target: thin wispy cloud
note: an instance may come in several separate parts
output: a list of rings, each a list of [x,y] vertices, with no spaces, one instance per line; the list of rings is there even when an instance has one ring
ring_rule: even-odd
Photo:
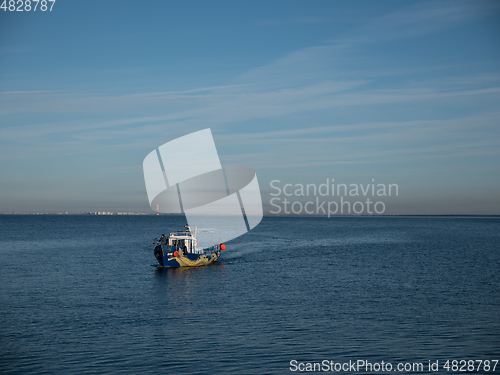
[[[449,1],[445,2],[428,2],[418,3],[414,5],[406,6],[399,10],[373,20],[357,30],[353,30],[351,35],[336,40],[332,40],[333,43],[348,44],[348,45],[380,42],[384,42],[415,37],[427,34],[443,29],[453,27],[459,23],[469,19],[478,18],[477,10],[472,7],[470,2],[460,1]]]
[[[273,19],[263,20],[256,22],[257,25],[268,26],[280,26],[286,25],[309,24],[324,24],[336,21],[336,19],[331,17],[292,17],[285,19]]]

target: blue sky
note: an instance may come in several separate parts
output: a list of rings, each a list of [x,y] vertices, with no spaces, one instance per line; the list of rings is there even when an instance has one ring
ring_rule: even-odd
[[[103,210],[149,212],[141,161],[153,148],[178,137],[210,126],[223,164],[250,166],[257,172],[265,206],[269,203],[270,182],[318,184],[334,177],[336,182],[363,184],[373,181],[399,184],[399,196],[387,201],[387,213],[410,214],[500,214],[500,5],[496,2],[399,2],[270,1],[254,2],[90,1],[80,2],[57,0],[51,12],[0,12],[0,211],[43,212]]]

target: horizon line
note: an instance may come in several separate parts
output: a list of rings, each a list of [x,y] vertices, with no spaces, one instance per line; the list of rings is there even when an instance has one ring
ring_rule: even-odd
[[[128,212],[106,211],[95,211],[73,212],[63,212],[0,212],[0,215],[30,215],[34,216],[41,215],[64,215],[97,216],[158,216],[185,216],[185,213],[162,213],[158,214],[154,212],[150,213],[142,212]],[[268,217],[346,217],[388,217],[392,216],[407,217],[425,217],[429,216],[442,217],[500,217],[500,214],[373,214],[369,215],[355,214],[330,215],[294,214],[276,214],[264,213],[263,216]]]

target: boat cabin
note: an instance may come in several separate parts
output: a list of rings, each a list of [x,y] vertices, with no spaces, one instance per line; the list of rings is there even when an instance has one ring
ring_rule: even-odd
[[[203,249],[198,249],[198,244],[195,238],[191,234],[190,232],[175,232],[170,234],[168,238],[167,237],[166,245],[171,246],[173,250],[181,250],[186,253],[203,253]]]

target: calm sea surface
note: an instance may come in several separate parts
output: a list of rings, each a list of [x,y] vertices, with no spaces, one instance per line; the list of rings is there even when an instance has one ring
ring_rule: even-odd
[[[201,268],[160,270],[151,266],[156,263],[152,250],[152,239],[170,230],[181,230],[185,223],[183,217],[155,216],[33,216],[1,215],[0,223],[0,373],[39,374],[85,374],[94,373],[140,374],[290,374],[290,361],[307,362],[365,360],[372,362],[423,362],[451,359],[500,359],[500,218],[431,218],[415,217],[329,218],[267,217],[251,232],[231,242],[218,263]]]

